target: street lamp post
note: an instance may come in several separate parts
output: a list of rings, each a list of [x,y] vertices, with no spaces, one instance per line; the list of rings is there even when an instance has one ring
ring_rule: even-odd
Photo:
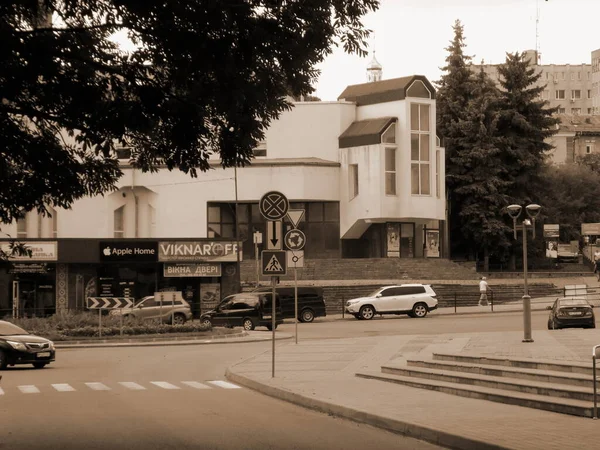
[[[531,326],[531,299],[528,293],[527,250],[527,227],[532,225],[533,231],[533,237],[535,240],[535,220],[541,210],[541,206],[536,204],[530,204],[525,207],[526,212],[529,217],[524,219],[522,223],[523,235],[523,271],[524,281],[523,310],[524,332],[524,337],[522,341],[526,343],[533,342]],[[508,213],[513,218],[514,238],[517,239],[517,226],[516,228],[517,219],[520,215],[522,210],[522,206],[513,204],[507,207]]]

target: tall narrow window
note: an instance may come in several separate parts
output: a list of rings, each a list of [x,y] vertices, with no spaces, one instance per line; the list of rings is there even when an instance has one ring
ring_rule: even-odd
[[[440,150],[436,150],[436,160],[435,165],[436,163],[435,169],[436,173],[435,177],[436,183],[436,194],[437,198],[440,198],[440,186],[441,182],[440,175]]]
[[[48,236],[52,238],[57,238],[57,227],[58,223],[57,218],[57,211],[53,208],[49,206],[47,208],[49,215],[46,219],[47,219],[48,227]]]
[[[149,233],[150,237],[155,237],[156,235],[155,231],[156,229],[156,209],[151,205],[148,206],[149,222]]]
[[[114,238],[124,238],[124,215],[125,205],[124,205],[114,211]]]
[[[351,200],[356,197],[359,193],[358,170],[358,164],[349,164],[349,199]]]
[[[414,195],[430,195],[430,109],[429,105],[419,104],[412,103],[411,106],[411,192]]]
[[[385,189],[386,195],[397,195],[396,188],[396,147],[385,147]]]
[[[17,237],[18,239],[22,239],[27,237],[27,215],[24,215],[24,216],[18,219],[17,220]]]

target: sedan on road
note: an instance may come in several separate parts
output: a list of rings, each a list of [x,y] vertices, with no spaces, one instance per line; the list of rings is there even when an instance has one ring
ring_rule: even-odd
[[[572,327],[595,328],[595,316],[593,311],[593,307],[584,297],[566,297],[564,298],[557,298],[553,305],[546,308],[550,310],[548,321],[548,329],[559,329],[567,327]]]
[[[10,366],[25,364],[32,364],[35,368],[40,369],[44,367],[51,362],[55,361],[55,348],[53,342],[45,338],[33,335],[19,327],[9,322],[0,320],[0,371]]]
[[[377,289],[367,296],[346,301],[345,311],[353,315],[358,319],[369,320],[373,318],[375,314],[406,314],[411,317],[422,318],[426,316],[429,311],[435,310],[438,306],[437,295],[430,285],[418,284],[402,284],[404,285],[382,287]]]

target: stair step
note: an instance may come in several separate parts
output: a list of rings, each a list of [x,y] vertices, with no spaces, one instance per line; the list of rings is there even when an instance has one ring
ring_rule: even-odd
[[[426,389],[459,396],[539,409],[554,412],[584,417],[592,417],[593,405],[589,402],[517,392],[471,385],[463,385],[450,382],[431,380],[373,372],[358,372],[355,376],[363,378],[395,383],[417,388]]]
[[[590,402],[593,402],[593,394],[591,386],[587,388],[561,385],[550,383],[536,382],[518,379],[512,379],[496,376],[482,375],[478,374],[476,375],[464,373],[425,368],[402,366],[382,366],[381,371],[387,374],[414,377],[489,388],[506,390],[531,394],[536,395],[571,399]]]
[[[482,356],[461,354],[439,353],[433,353],[433,360],[451,361],[490,365],[526,368],[547,371],[574,373],[588,375],[593,375],[593,370],[591,364],[575,362],[564,362],[552,360],[528,359],[510,359],[502,357]]]
[[[461,372],[520,379],[540,382],[592,388],[592,376],[587,376],[582,374],[551,371],[514,367],[480,364],[474,364],[446,361],[424,360],[407,360],[407,365],[414,367],[422,367],[441,370]],[[597,380],[597,387],[600,387],[600,376]]]

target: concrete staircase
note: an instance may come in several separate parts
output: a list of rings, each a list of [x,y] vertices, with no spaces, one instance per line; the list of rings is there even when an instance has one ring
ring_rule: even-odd
[[[356,376],[461,396],[539,409],[584,417],[593,417],[593,381],[591,364],[531,359],[509,359],[498,357],[443,353],[434,353],[431,359],[408,359],[405,365],[386,365],[381,367],[381,372],[358,372]],[[596,380],[597,388],[600,388],[600,381]]]

